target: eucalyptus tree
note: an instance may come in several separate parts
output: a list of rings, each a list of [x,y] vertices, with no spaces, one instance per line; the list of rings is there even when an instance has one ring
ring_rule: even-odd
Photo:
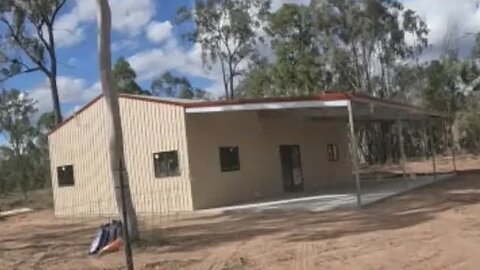
[[[36,128],[31,124],[30,119],[36,111],[35,102],[29,97],[27,93],[23,93],[17,90],[5,90],[0,93],[0,131],[6,138],[7,144],[0,146],[0,156],[2,156],[4,168],[7,172],[9,178],[15,182],[15,186],[21,190],[26,198],[28,189],[31,187],[32,183],[31,175],[27,174],[31,169],[32,163],[29,157],[30,152],[34,147],[34,140],[36,136]]]
[[[187,39],[201,46],[203,63],[210,69],[216,64],[220,64],[220,67],[225,94],[226,99],[234,99],[234,79],[239,76],[244,72],[243,66],[247,65],[246,61],[257,57],[257,43],[263,39],[259,35],[263,22],[268,16],[270,8],[270,0],[196,0],[193,8],[181,7],[178,11],[178,23],[190,22],[194,25],[194,30],[184,35]]]
[[[39,71],[43,73],[49,80],[55,120],[57,124],[61,123],[62,117],[57,82],[57,65],[58,65],[54,32],[54,24],[60,12],[68,0],[1,0],[0,5],[0,50],[0,82],[15,76]]]
[[[188,99],[209,99],[208,93],[204,90],[199,88],[193,87],[190,81],[184,76],[177,76],[173,74],[169,71],[168,71],[157,77],[152,81],[151,88],[151,92],[156,95],[166,97],[170,97]]]

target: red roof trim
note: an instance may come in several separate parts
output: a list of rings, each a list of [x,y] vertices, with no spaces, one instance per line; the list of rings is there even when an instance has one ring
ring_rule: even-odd
[[[104,96],[103,95],[102,93],[101,95],[99,95],[85,105],[79,110],[67,118],[65,119],[57,126],[48,133],[47,136],[49,136],[73,119],[75,116],[81,113],[93,105]]]

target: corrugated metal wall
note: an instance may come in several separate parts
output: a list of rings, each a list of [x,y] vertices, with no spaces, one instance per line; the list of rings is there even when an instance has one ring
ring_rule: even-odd
[[[106,131],[104,123],[104,109],[105,105],[102,98],[49,136],[50,156],[51,161],[52,183],[54,198],[55,213],[60,216],[67,215],[78,215],[99,214],[108,215],[116,212],[116,206],[114,201],[113,186],[108,168],[109,164],[107,145]],[[74,169],[75,185],[71,187],[58,187],[57,170],[57,166],[73,165]]]
[[[126,98],[120,98],[120,105],[125,146],[126,164],[130,179],[130,185],[135,206],[138,213],[163,213],[192,210],[192,205],[185,131],[184,108],[177,106],[150,102]],[[49,136],[50,152],[55,211],[56,215],[62,216],[69,215],[112,215],[117,212],[109,170],[107,140],[104,112],[105,105],[102,98]],[[154,175],[153,158],[153,153],[172,150],[178,150],[181,176],[157,179]],[[74,165],[75,187],[58,187],[56,168],[63,165]]]
[[[120,103],[124,137],[126,163],[129,174],[134,201],[137,207],[137,212],[142,213],[162,212],[163,213],[192,210],[191,191],[189,176],[188,156],[186,143],[184,109],[178,106],[154,103],[146,101],[121,98]],[[159,152],[177,150],[178,152],[180,171],[180,176],[155,179],[154,170],[153,154]]]

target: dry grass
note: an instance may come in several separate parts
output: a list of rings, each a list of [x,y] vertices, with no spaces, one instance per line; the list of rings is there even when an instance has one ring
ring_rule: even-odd
[[[28,207],[34,209],[53,209],[53,198],[51,189],[40,189],[42,190],[29,191],[27,194],[27,198],[25,199],[23,194],[18,192],[6,194],[0,196],[0,211],[4,211],[16,208]]]

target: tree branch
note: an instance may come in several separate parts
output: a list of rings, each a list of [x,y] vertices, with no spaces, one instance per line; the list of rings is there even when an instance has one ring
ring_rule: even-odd
[[[33,62],[38,66],[40,70],[46,74],[48,76],[50,76],[50,72],[45,66],[42,62],[29,52],[28,50],[23,44],[19,37],[15,32],[11,24],[6,19],[2,17],[0,20],[2,22],[5,24],[10,32],[11,36],[13,37],[15,41],[18,45]]]
[[[39,38],[44,46],[45,46],[48,51],[52,50],[51,49],[51,44],[48,43],[43,36],[43,27],[46,23],[45,18],[44,20],[43,18],[41,23],[37,25],[37,24],[32,23],[35,27],[37,31]]]
[[[53,12],[51,17],[51,21],[48,23],[52,25],[50,26],[53,26],[53,22],[54,22],[56,17],[58,13],[65,4],[68,1],[66,0],[61,0],[54,11]]]
[[[11,78],[20,74],[24,74],[36,72],[36,71],[40,71],[40,68],[38,67],[34,67],[36,68],[29,68],[21,71],[21,72],[13,74],[11,74],[3,78],[0,78],[0,83],[2,83]]]

